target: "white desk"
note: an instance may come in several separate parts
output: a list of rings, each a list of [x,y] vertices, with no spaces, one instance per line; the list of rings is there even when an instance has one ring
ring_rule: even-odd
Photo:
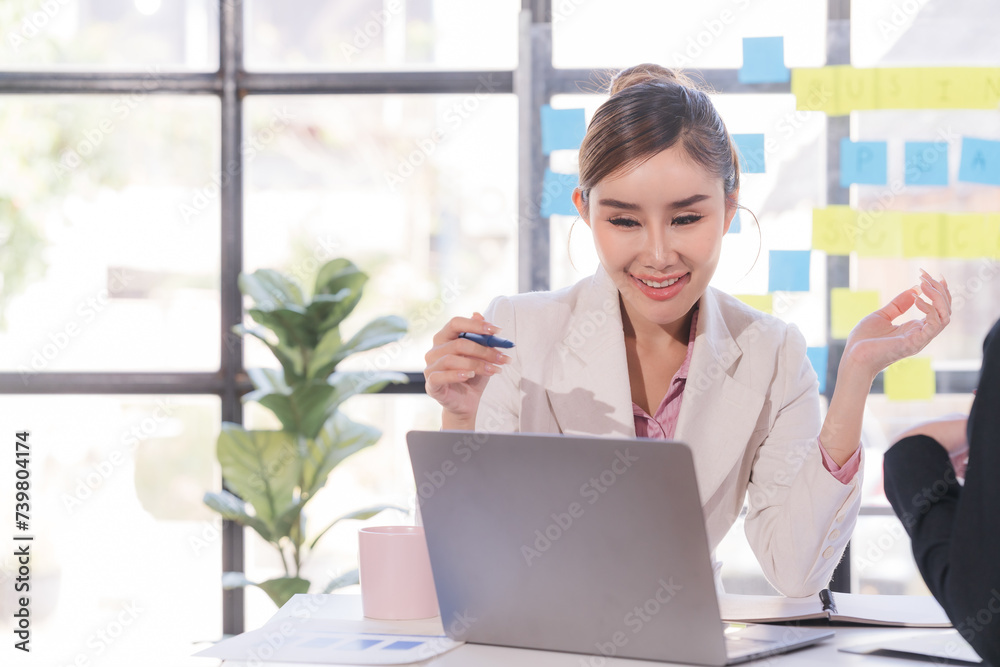
[[[668,663],[511,648],[472,644],[466,644],[445,654],[418,664],[436,667],[660,667],[681,663]],[[885,639],[898,638],[911,634],[944,633],[949,631],[904,628],[847,627],[833,627],[837,636],[820,644],[793,652],[774,656],[748,664],[791,665],[850,665],[906,667],[920,663],[898,658],[856,655],[838,652],[837,648],[870,643]],[[298,595],[275,615],[274,619],[288,618],[292,627],[296,618],[307,616],[312,619],[364,620],[371,624],[370,631],[392,631],[386,623],[363,619],[359,595]],[[395,631],[416,634],[444,634],[439,618],[417,621],[391,623]],[[304,663],[257,662],[257,667],[305,667]],[[226,660],[225,667],[248,667],[247,663]]]

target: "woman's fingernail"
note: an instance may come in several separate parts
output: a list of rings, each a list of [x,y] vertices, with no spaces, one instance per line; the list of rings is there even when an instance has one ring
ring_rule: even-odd
[[[493,364],[486,364],[485,371],[487,374],[492,375],[500,372],[500,367]]]
[[[495,334],[499,332],[500,328],[493,325],[488,324],[483,326],[484,333],[491,334]]]
[[[474,371],[465,371],[460,373],[459,372],[459,377],[466,379],[470,379],[476,376]]]

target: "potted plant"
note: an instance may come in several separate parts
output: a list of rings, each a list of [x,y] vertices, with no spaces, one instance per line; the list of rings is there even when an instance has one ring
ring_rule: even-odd
[[[256,402],[273,412],[282,425],[281,430],[248,430],[235,423],[224,422],[216,445],[226,490],[205,494],[203,502],[226,518],[253,529],[279,552],[285,571],[284,576],[260,582],[250,582],[242,573],[228,572],[223,575],[224,588],[258,585],[279,607],[295,594],[308,592],[311,583],[300,576],[302,566],[323,535],[341,519],[367,519],[388,506],[371,507],[353,512],[310,534],[303,508],[324,485],[331,471],[346,458],[378,441],[380,430],[352,421],[338,409],[343,402],[356,394],[376,392],[390,382],[407,382],[405,374],[386,371],[339,371],[336,366],[350,355],[398,340],[406,331],[406,322],[397,316],[379,317],[368,323],[347,341],[341,340],[340,325],[359,302],[368,276],[346,259],[333,259],[319,269],[311,296],[293,279],[273,270],[264,269],[239,276],[240,291],[254,302],[248,313],[257,326],[233,328],[236,335],[251,335],[261,340],[277,358],[281,369],[260,368],[247,370],[255,389],[242,400]],[[357,569],[330,581],[324,592],[357,582]]]

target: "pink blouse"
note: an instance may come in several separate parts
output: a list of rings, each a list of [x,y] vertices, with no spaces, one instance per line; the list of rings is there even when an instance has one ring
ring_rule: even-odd
[[[699,311],[696,309],[693,313],[686,356],[682,364],[672,379],[667,392],[653,416],[649,415],[639,406],[632,402],[636,436],[658,439],[673,439],[685,388],[695,341],[695,334]],[[859,447],[848,461],[842,466],[837,465],[817,438],[818,443],[825,468],[842,484],[848,484],[858,472],[860,464],[861,448]]]

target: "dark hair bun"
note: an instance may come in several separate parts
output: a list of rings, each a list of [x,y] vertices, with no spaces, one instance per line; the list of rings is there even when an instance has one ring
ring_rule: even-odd
[[[610,83],[609,95],[614,95],[627,88],[641,83],[672,83],[696,90],[694,83],[686,76],[678,71],[655,64],[645,63],[624,69],[614,75]]]

